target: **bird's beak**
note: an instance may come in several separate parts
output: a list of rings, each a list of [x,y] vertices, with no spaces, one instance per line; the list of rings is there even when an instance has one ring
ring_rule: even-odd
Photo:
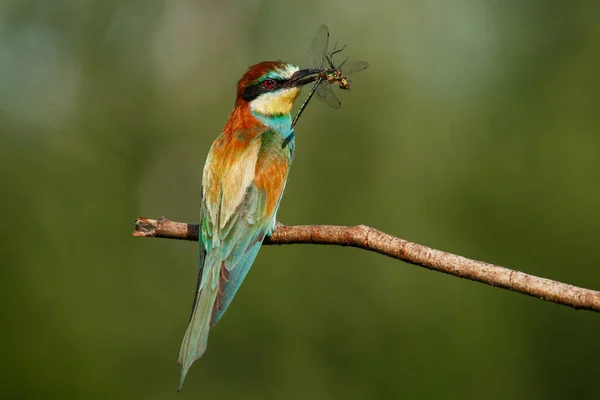
[[[298,71],[294,73],[290,79],[284,83],[284,87],[299,87],[312,82],[316,81],[321,71],[320,69],[304,69]]]

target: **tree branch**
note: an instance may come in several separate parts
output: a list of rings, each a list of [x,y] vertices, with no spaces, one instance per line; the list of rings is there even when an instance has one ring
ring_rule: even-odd
[[[600,292],[574,286],[560,282],[538,277],[521,272],[452,254],[401,239],[363,225],[351,227],[322,225],[306,226],[286,226],[278,224],[271,237],[266,238],[263,244],[268,245],[297,244],[315,244],[349,246],[371,251],[416,265],[440,272],[502,288],[570,307],[600,312]],[[198,241],[198,225],[174,222],[162,217],[158,221],[140,217],[136,221],[134,236],[166,238],[194,241]]]

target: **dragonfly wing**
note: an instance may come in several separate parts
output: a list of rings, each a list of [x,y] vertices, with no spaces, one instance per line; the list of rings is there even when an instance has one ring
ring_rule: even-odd
[[[320,25],[322,26],[318,29],[309,49],[308,56],[307,64],[308,68],[321,68],[324,62],[325,56],[327,50],[329,39],[329,31],[326,25]]]
[[[322,82],[317,88],[315,93],[319,99],[331,107],[336,109],[341,107],[341,103],[333,91],[330,85],[326,82]]]
[[[343,73],[346,77],[347,76],[355,72],[357,72],[365,69],[369,66],[368,62],[364,61],[354,61],[352,62],[346,63],[343,67]]]

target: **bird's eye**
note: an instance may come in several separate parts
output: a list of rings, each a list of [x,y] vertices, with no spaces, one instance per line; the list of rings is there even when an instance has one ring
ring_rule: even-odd
[[[262,82],[263,87],[267,89],[272,89],[276,86],[276,82],[274,80],[270,79],[267,79]]]

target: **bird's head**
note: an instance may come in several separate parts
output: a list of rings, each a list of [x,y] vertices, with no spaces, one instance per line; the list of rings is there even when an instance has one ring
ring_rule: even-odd
[[[293,104],[300,92],[302,86],[316,80],[315,70],[299,70],[299,68],[281,61],[264,62],[251,66],[238,82],[237,102],[246,102],[252,112],[264,115],[281,115],[291,113]]]

